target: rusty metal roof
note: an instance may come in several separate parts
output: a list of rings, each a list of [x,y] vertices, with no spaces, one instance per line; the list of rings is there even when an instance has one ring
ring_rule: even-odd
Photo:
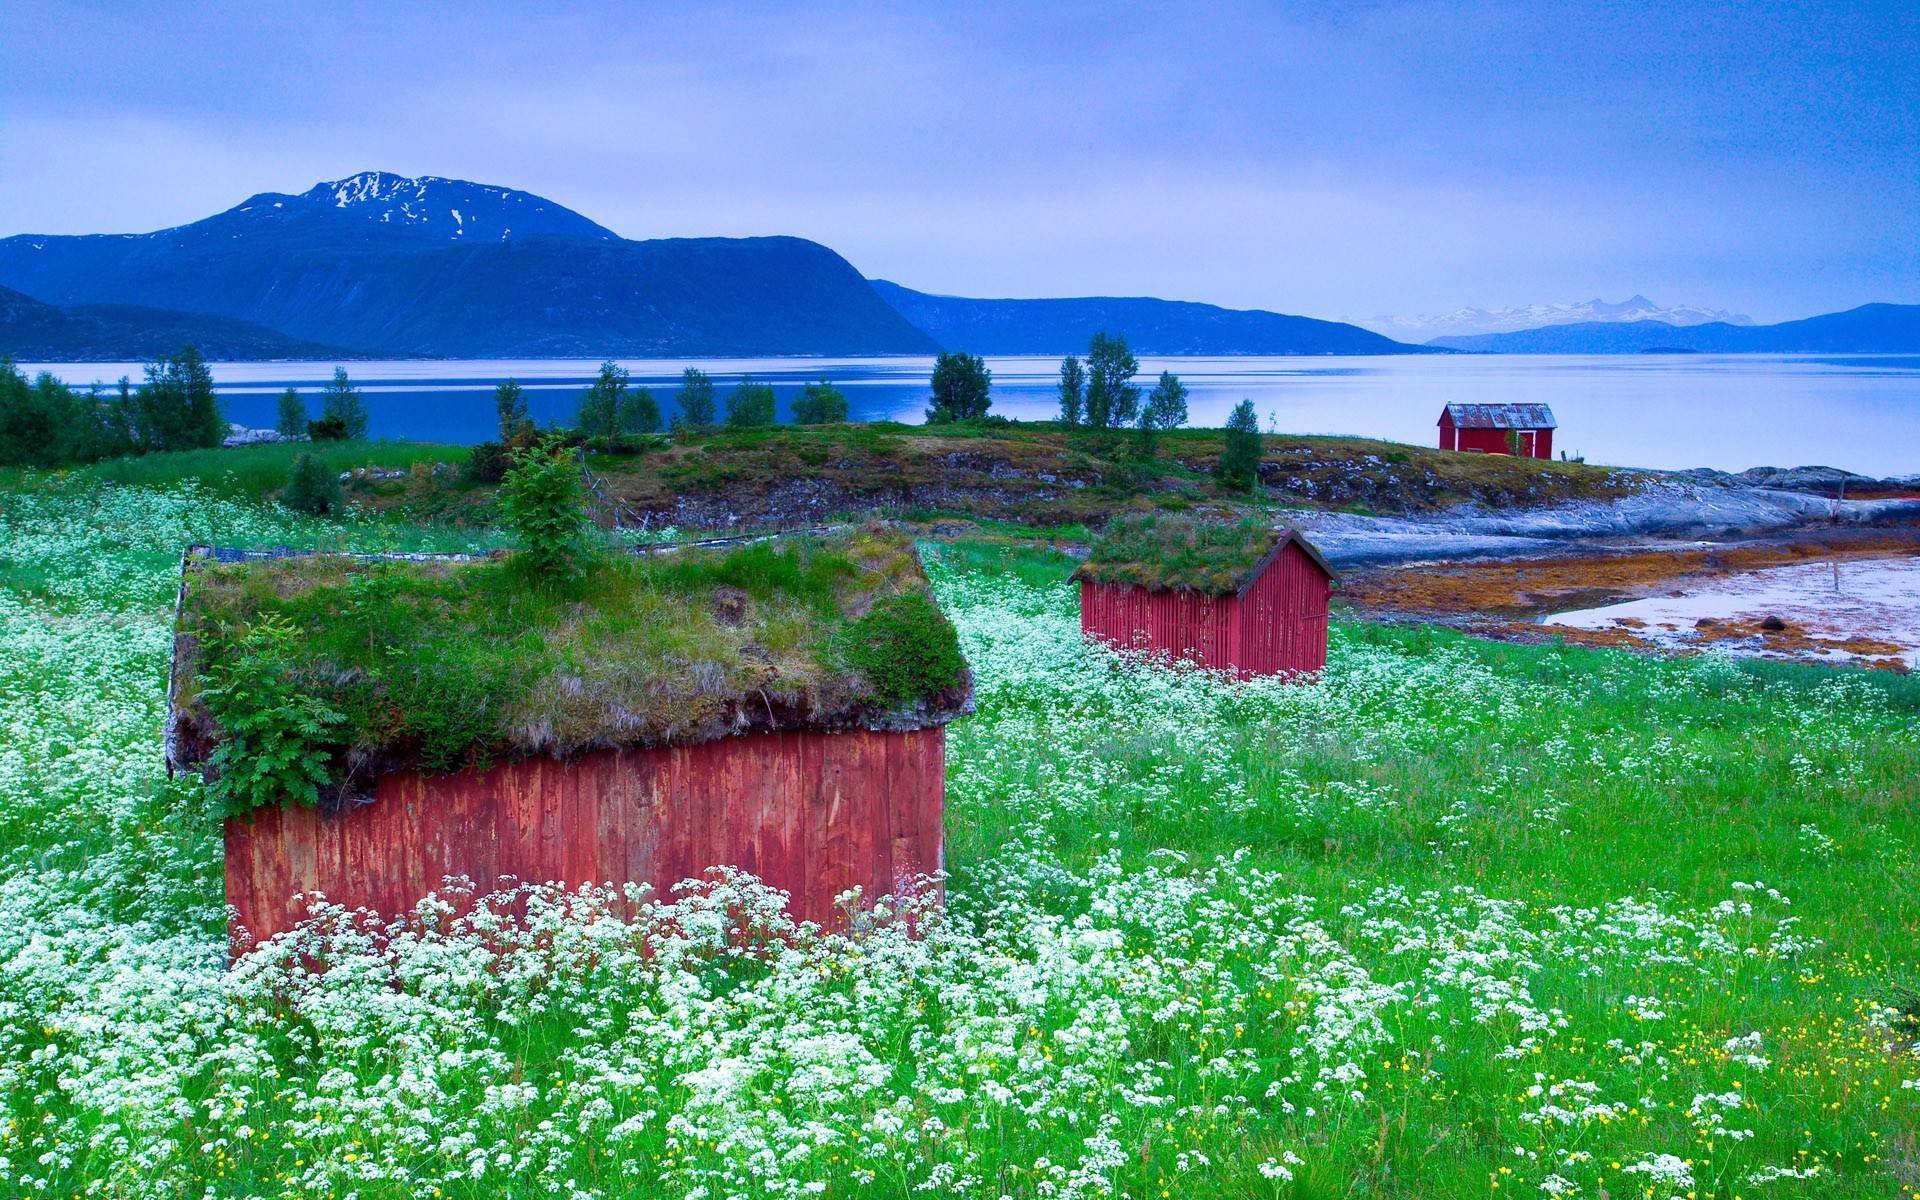
[[[1445,412],[1450,415],[1455,428],[1536,430],[1557,428],[1557,423],[1548,405],[1543,403],[1486,404],[1482,403],[1448,403]]]

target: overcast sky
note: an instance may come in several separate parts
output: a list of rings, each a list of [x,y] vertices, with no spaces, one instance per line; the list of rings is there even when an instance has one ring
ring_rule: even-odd
[[[1784,319],[1876,300],[1920,301],[1920,4],[1476,4],[805,4],[591,5],[328,3],[75,4],[0,2],[0,233],[144,231],[201,218],[261,191],[295,191],[366,168],[457,177],[529,189],[630,236],[797,234],[829,244],[864,272],[924,289],[977,295],[1150,294],[1325,316],[1369,316],[1631,295]]]

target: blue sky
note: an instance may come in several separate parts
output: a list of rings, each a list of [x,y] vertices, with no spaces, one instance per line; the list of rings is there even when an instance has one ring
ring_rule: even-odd
[[[1154,294],[1326,316],[1398,315],[1632,294],[1783,319],[1875,300],[1920,301],[1920,4],[1376,4],[588,5],[327,3],[65,4],[10,0],[0,7],[0,233],[138,231],[194,220],[260,191],[293,191],[363,169],[455,176],[520,187],[560,201],[630,237],[788,233],[825,241],[865,272],[929,290],[981,295]]]

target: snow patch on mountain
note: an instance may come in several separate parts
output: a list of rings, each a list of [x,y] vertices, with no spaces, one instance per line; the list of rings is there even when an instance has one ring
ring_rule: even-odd
[[[1445,314],[1409,317],[1381,316],[1346,320],[1404,342],[1425,342],[1436,337],[1509,332],[1558,325],[1594,322],[1624,323],[1651,320],[1682,327],[1717,322],[1738,325],[1753,325],[1751,317],[1698,305],[1663,306],[1637,294],[1619,303],[1597,299],[1564,304],[1541,303],[1495,309],[1464,307]]]

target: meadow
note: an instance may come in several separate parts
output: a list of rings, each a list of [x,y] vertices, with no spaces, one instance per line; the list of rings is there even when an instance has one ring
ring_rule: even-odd
[[[458,911],[430,904],[386,938],[324,904],[302,932],[225,970],[218,811],[198,781],[165,778],[158,745],[179,549],[186,542],[460,546],[451,536],[374,519],[320,522],[189,480],[117,481],[29,479],[0,495],[0,1193],[145,1197],[1095,1196],[1764,1198],[1920,1196],[1920,888],[1920,684],[1898,676],[1473,641],[1446,631],[1336,622],[1328,669],[1315,684],[1231,683],[1086,646],[1062,557],[982,543],[927,544],[928,571],[978,677],[979,712],[950,729],[946,904],[886,899],[847,937],[792,927],[764,887],[724,871],[647,901],[633,923],[614,918],[606,891],[530,885]]]

